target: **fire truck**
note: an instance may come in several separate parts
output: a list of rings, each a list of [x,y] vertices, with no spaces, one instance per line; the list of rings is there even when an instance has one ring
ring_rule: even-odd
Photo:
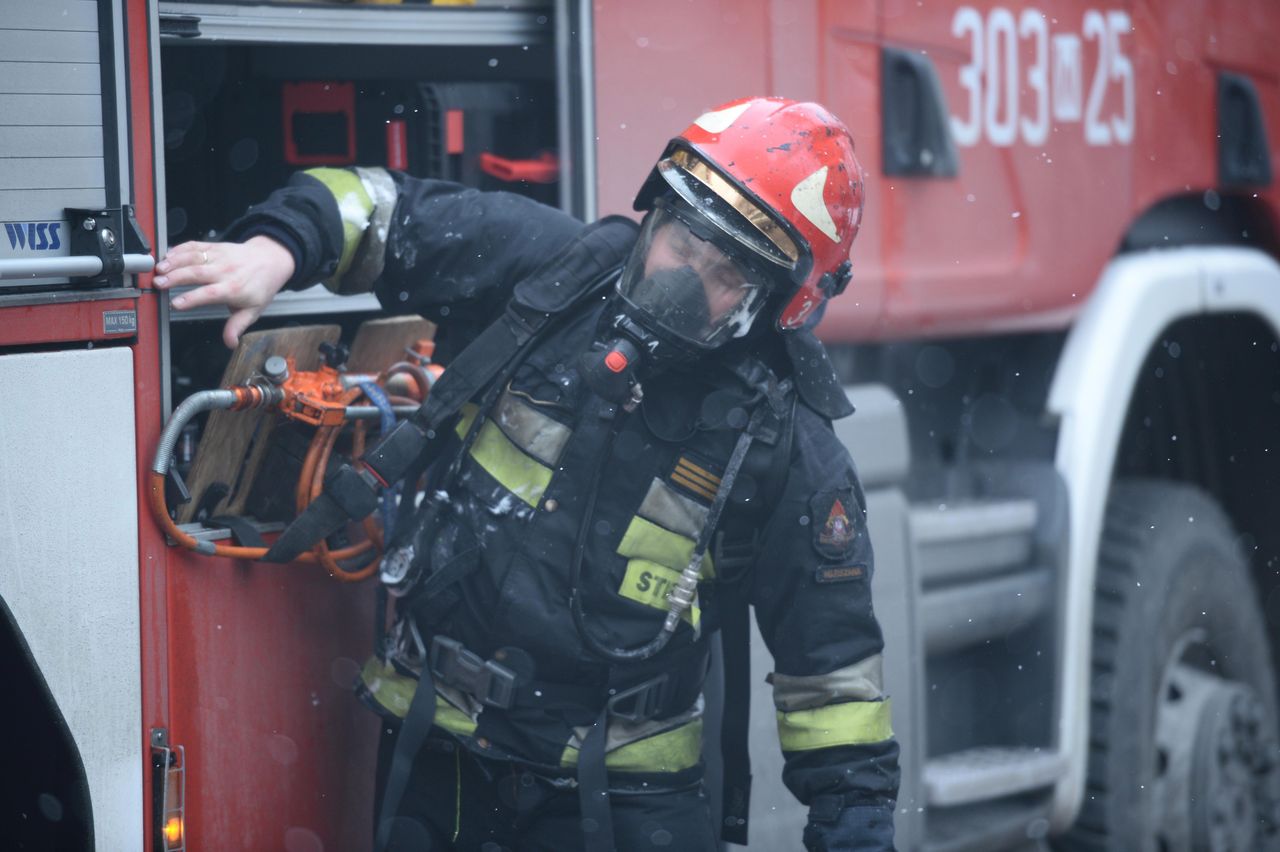
[[[1280,849],[1280,761],[1275,660],[1280,658],[1280,445],[1280,287],[1273,160],[1280,135],[1280,16],[1267,0],[1067,0],[946,2],[799,0],[544,0],[465,4],[2,0],[0,14],[0,645],[7,736],[0,750],[0,835],[8,849],[349,851],[370,845],[376,720],[351,697],[350,685],[375,642],[376,583],[340,584],[314,565],[265,565],[178,549],[148,513],[150,464],[169,412],[194,391],[217,386],[227,362],[217,311],[172,312],[149,272],[168,245],[212,234],[300,167],[370,164],[528,194],[585,219],[623,211],[669,136],[708,106],[751,93],[822,101],[852,128],[867,175],[868,204],[853,255],[854,282],[819,327],[858,412],[834,426],[859,465],[878,564],[874,584],[903,773],[896,826],[901,850],[1063,849],[1156,852]],[[805,811],[782,789],[764,647],[756,641],[751,719],[755,783],[752,847],[798,849]],[[259,325],[268,330],[329,324],[349,338],[380,306],[314,289],[280,297]],[[183,535],[212,544],[242,533],[214,520],[226,483],[174,509]],[[179,471],[216,452],[194,424],[171,449]],[[238,520],[258,532],[280,528],[244,509]],[[707,763],[715,776],[717,732],[709,723]]]

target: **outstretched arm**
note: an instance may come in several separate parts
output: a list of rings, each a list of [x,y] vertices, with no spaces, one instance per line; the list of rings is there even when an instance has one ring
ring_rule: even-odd
[[[514,285],[578,233],[583,224],[559,211],[511,193],[483,192],[442,181],[419,179],[382,169],[319,169],[296,174],[288,184],[234,222],[217,243],[185,243],[171,251],[156,282],[160,288],[192,284],[197,287],[173,305],[180,310],[204,304],[226,304],[234,310],[223,337],[230,346],[282,288],[304,288],[320,281],[339,294],[374,292],[388,312],[421,314],[453,328],[456,337],[466,338],[478,332],[503,307]],[[292,260],[292,267],[284,263],[281,250]]]

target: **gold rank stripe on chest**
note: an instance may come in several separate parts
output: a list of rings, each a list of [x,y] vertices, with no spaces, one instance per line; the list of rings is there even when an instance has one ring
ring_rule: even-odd
[[[682,456],[678,461],[670,477],[672,483],[708,500],[713,500],[720,485],[720,477],[716,475],[697,463],[687,456]]]

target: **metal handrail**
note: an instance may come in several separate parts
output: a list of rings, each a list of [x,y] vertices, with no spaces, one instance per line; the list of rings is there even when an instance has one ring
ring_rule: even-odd
[[[100,275],[103,270],[103,258],[90,255],[77,256],[0,259],[0,281],[20,279],[55,278],[88,278]],[[150,272],[156,262],[150,254],[125,254],[123,273],[130,274]]]

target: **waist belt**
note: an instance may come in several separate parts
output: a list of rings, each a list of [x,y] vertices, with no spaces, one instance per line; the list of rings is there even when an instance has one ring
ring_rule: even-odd
[[[692,646],[701,655],[702,665],[676,665],[645,680],[623,687],[597,687],[539,681],[520,681],[514,672],[497,660],[485,660],[448,637],[436,636],[431,641],[430,665],[425,674],[462,691],[491,707],[535,706],[588,713],[591,717],[589,730],[581,742],[577,772],[580,814],[586,852],[615,852],[605,756],[607,727],[611,718],[640,722],[662,718],[684,711],[696,701],[705,673],[705,647]]]
[[[580,812],[586,852],[615,852],[605,759],[606,731],[610,718],[639,722],[671,716],[688,709],[698,698],[706,670],[707,650],[701,643],[690,647],[691,660],[666,660],[667,669],[639,682],[613,686],[579,685],[520,679],[516,673],[497,659],[484,659],[452,638],[438,635],[432,638],[413,698],[402,723],[378,814],[375,850],[383,852],[391,842],[393,818],[406,788],[414,760],[435,720],[435,681],[462,691],[487,706],[504,709],[523,705],[568,711],[591,725],[580,746],[577,773]]]
[[[485,705],[501,709],[520,707],[585,711],[593,717],[600,713],[633,723],[663,718],[686,710],[693,704],[701,687],[701,678],[686,678],[687,683],[665,671],[628,687],[588,686],[538,680],[520,680],[515,672],[495,659],[483,659],[454,639],[439,635],[432,638],[429,655],[430,669],[434,680],[463,692]]]

